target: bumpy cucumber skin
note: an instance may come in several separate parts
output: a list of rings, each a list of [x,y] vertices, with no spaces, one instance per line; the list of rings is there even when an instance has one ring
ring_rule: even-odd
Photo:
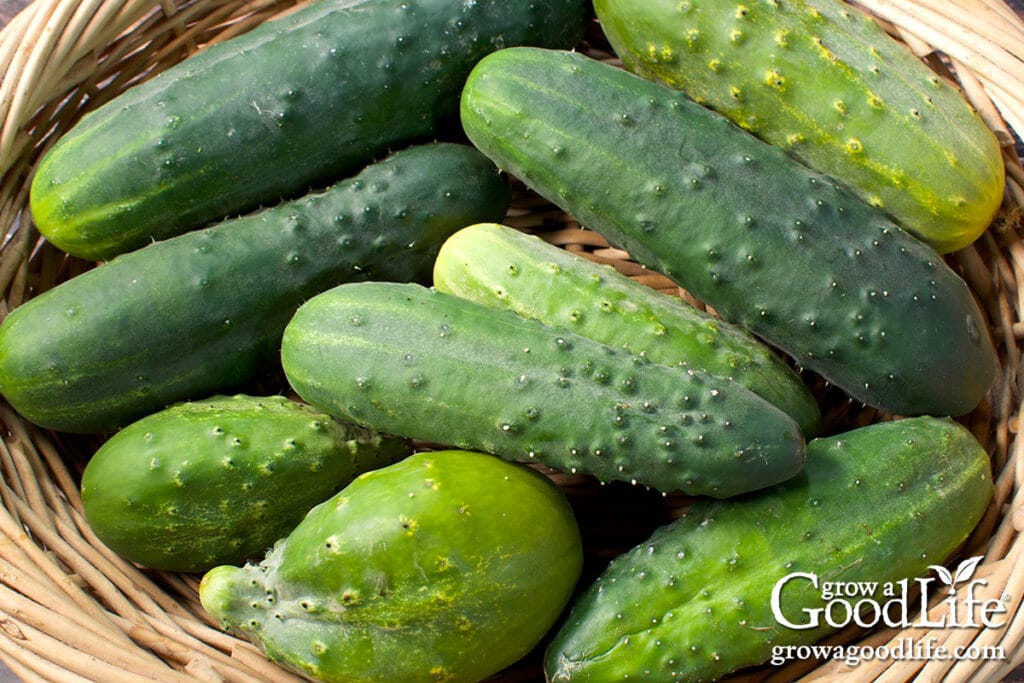
[[[397,464],[361,476],[338,495],[317,507],[257,565],[223,566],[208,572],[199,588],[203,606],[226,627],[244,633],[265,650],[269,657],[322,680],[352,683],[383,681],[473,683],[524,657],[552,625],[571,596],[582,567],[581,541],[572,510],[563,495],[550,481],[529,468],[478,453],[443,451],[416,454]]]
[[[631,71],[680,89],[771,144],[780,145],[807,165],[843,182],[864,200],[883,209],[899,224],[944,253],[969,245],[989,226],[1003,198],[1005,174],[998,140],[962,96],[910,52],[890,38],[874,21],[839,0],[758,0],[729,3],[698,0],[595,0],[595,8],[609,42]]]
[[[656,531],[651,538],[613,561],[602,575],[583,593],[545,655],[545,670],[551,683],[570,681],[705,681],[768,660],[773,646],[811,644],[830,631],[825,621],[819,629],[797,630],[779,625],[770,608],[774,584],[792,572],[809,572],[829,581],[893,582],[927,574],[930,565],[942,563],[968,535],[984,513],[994,490],[987,454],[967,430],[947,418],[920,417],[876,424],[844,434],[810,441],[804,472],[779,486],[732,501],[698,501],[681,519]],[[808,620],[801,610],[822,607],[821,595],[801,582],[787,585],[779,600],[786,616],[795,623]]]
[[[287,535],[312,507],[332,496],[363,472],[391,464],[412,453],[409,441],[338,422],[327,415],[286,397],[235,395],[179,404],[139,420],[114,435],[99,448],[84,469],[81,485],[84,513],[90,527],[105,544],[126,559],[151,568],[187,572],[204,572],[219,564],[240,563],[262,556],[277,540]]]
[[[277,202],[326,184],[403,145],[435,136],[444,122],[456,118],[459,92],[471,67],[482,55],[507,45],[528,44],[568,48],[578,40],[590,9],[585,0],[474,0],[324,0],[206,50],[127,92],[89,115],[57,142],[41,163],[31,187],[31,211],[40,232],[53,244],[74,255],[101,260],[216,220]]]
[[[481,223],[456,232],[442,246],[434,265],[434,288],[493,307],[508,308],[520,315],[565,328],[608,345],[625,348],[656,363],[699,369],[737,382],[783,410],[795,420],[806,438],[815,436],[820,424],[820,410],[809,390],[788,365],[749,332],[625,277],[610,266],[596,264],[520,231],[498,224]]]
[[[662,490],[724,497],[767,486],[793,476],[802,467],[804,442],[798,426],[783,412],[736,383],[701,372],[654,364],[633,354],[530,319],[413,284],[367,282],[336,287],[304,303],[286,329],[282,342],[282,362],[288,382],[303,399],[340,419],[401,436],[496,454],[509,460],[536,461],[566,471],[592,474],[603,480],[632,481]]]
[[[429,281],[435,255],[446,237],[468,224],[503,217],[509,200],[509,187],[490,161],[467,145],[438,143],[405,149],[325,191],[254,214],[160,242],[105,263],[12,310],[0,328],[0,392],[23,417],[44,427],[70,432],[108,432],[176,402],[239,389],[261,371],[278,364],[280,336],[290,317],[307,297],[342,282],[367,279]]]
[[[631,254],[633,258],[673,279],[728,319],[749,329],[864,403],[901,415],[961,415],[979,404],[995,378],[996,355],[984,318],[965,283],[932,250],[842,188],[678,92],[576,53],[515,47],[485,57],[472,72],[463,94],[462,121],[470,139],[499,165]]]

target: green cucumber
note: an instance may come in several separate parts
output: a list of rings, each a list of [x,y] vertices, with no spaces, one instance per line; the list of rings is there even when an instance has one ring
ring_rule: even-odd
[[[582,568],[581,540],[572,509],[558,487],[536,471],[483,454],[459,451],[418,453],[397,464],[362,475],[340,493],[317,507],[257,565],[218,567],[205,574],[198,593],[205,609],[225,627],[246,635],[272,659],[319,680],[355,683],[380,681],[474,683],[527,655],[554,623],[569,600]]]
[[[299,309],[283,333],[281,362],[290,385],[306,401],[338,418],[392,434],[495,454],[509,460],[536,461],[565,471],[587,473],[604,480],[629,481],[668,491],[725,497],[776,483],[794,475],[802,467],[804,442],[798,427],[786,414],[738,384],[700,371],[654,364],[624,349],[604,345],[566,330],[414,284],[364,282],[338,286],[311,299]]]
[[[747,331],[632,280],[607,265],[598,265],[535,237],[502,225],[481,223],[456,232],[442,246],[434,266],[434,288],[494,307],[507,308],[522,316],[537,319],[612,346],[621,346],[656,363],[701,369],[739,383],[789,414],[799,425],[806,438],[816,435],[821,413],[813,396],[797,375],[781,359]]]
[[[743,326],[863,402],[899,415],[960,415],[976,407],[995,380],[996,355],[985,321],[967,286],[935,252],[826,177],[811,170],[678,92],[574,52],[511,47],[483,58],[471,74],[463,93],[462,122],[471,140],[500,166],[563,208],[643,264],[668,276],[730,321]]]
[[[107,440],[88,462],[80,481],[84,512],[91,529],[103,543],[126,559],[151,568],[188,572],[204,572],[219,564],[240,563],[262,556],[277,540],[287,535],[312,507],[334,495],[362,472],[389,465],[412,453],[409,441],[340,423],[306,405],[278,396],[259,397],[237,394],[178,404],[131,424]]]
[[[925,575],[931,566],[944,562],[980,520],[994,492],[987,454],[970,433],[952,420],[922,417],[880,423],[809,443],[805,471],[779,486],[731,501],[698,501],[682,518],[654,532],[650,539],[616,559],[580,597],[545,655],[545,670],[551,683],[571,681],[709,681],[738,669],[768,661],[776,647],[812,644],[851,617],[839,603],[824,616],[823,582],[869,585],[870,590],[859,598],[885,602],[899,594],[884,587]],[[862,621],[881,621],[878,612],[865,602]],[[914,624],[920,612],[913,601],[906,617]],[[776,585],[778,611],[772,606]],[[892,619],[900,610],[889,608]]]
[[[594,0],[604,33],[629,70],[679,89],[768,142],[783,147],[802,162],[842,182],[864,200],[885,210],[896,222],[944,253],[969,245],[988,227],[1003,200],[1005,175],[1000,146],[993,133],[959,93],[907,49],[888,36],[877,23],[840,0],[758,0],[730,3],[700,0]]]
[[[265,369],[279,367],[280,336],[291,315],[306,298],[342,282],[368,279],[429,281],[433,260],[445,237],[468,224],[503,217],[509,200],[509,186],[485,157],[465,144],[438,143],[405,149],[322,192],[260,212],[156,243],[103,264],[13,309],[0,327],[0,392],[23,417],[41,426],[68,432],[109,432],[176,402],[240,389]]]
[[[406,144],[436,137],[457,114],[459,92],[471,67],[482,55],[504,46],[527,44],[569,48],[581,37],[590,5],[583,0],[472,0],[320,0],[281,19],[268,22],[240,36],[212,46],[105,104],[64,135],[41,161],[31,187],[31,212],[39,231],[55,246],[82,258],[103,259],[194,228],[321,187]]]

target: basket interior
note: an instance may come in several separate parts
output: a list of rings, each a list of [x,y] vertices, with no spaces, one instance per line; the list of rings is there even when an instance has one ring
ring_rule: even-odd
[[[102,439],[49,432],[33,426],[0,401],[1,444],[0,523],[6,542],[0,546],[0,656],[23,680],[301,680],[270,663],[250,644],[220,631],[197,602],[197,576],[140,570],[104,548],[84,522],[78,490],[80,471]],[[35,164],[51,143],[85,113],[129,87],[211,43],[225,39],[297,6],[293,1],[207,1],[146,3],[132,0],[83,2],[37,0],[0,34],[0,63],[7,74],[0,87],[3,124],[0,130],[0,281],[4,294],[0,314],[95,265],[65,255],[38,237],[27,211],[27,187]],[[1024,183],[1017,132],[1024,129],[1024,65],[1024,26],[1012,9],[995,0],[943,2],[869,0],[858,4],[944,76],[956,81],[1002,142],[1008,177],[1006,199],[993,225],[976,244],[946,258],[968,283],[987,316],[1001,358],[997,381],[984,402],[962,420],[990,453],[997,482],[995,501],[959,556],[985,555],[977,577],[987,576],[992,595],[1008,597],[1011,616],[1018,614],[1024,591],[1024,570],[1016,571],[1020,517],[1017,431],[1021,397],[1020,340],[1024,335],[1024,252],[1020,239]],[[615,557],[685,510],[689,499],[616,484],[601,486],[590,477],[543,470],[566,491],[577,513],[587,552],[582,587]],[[606,263],[653,288],[702,304],[661,275],[644,269],[580,223],[512,178],[516,198],[504,222],[595,261]],[[1010,657],[1001,662],[864,662],[853,673],[857,680],[995,680],[1024,658],[1017,654],[1024,616],[997,632],[964,630],[909,634],[916,638],[935,637],[951,644],[1003,644]],[[856,403],[809,371],[800,371],[822,406],[824,435],[895,417]],[[760,669],[735,676],[743,680],[815,678],[842,672],[843,664],[802,661],[780,670]],[[595,58],[618,64],[595,22],[577,49]],[[493,680],[541,680],[539,650]],[[830,642],[882,644],[908,634],[845,630]],[[268,390],[288,392],[272,378]]]

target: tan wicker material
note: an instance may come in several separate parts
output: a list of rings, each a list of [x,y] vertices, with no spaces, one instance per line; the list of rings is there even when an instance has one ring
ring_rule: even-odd
[[[81,468],[100,440],[52,433],[31,426],[0,400],[0,658],[26,681],[300,681],[266,660],[251,644],[221,632],[205,615],[197,600],[197,577],[138,570],[103,547],[84,524],[77,484]],[[1010,130],[1024,131],[1024,21],[1000,0],[860,0],[859,7],[879,18],[888,30],[944,75],[954,78],[1003,143],[1008,172],[1006,201],[992,228],[973,246],[948,258],[981,300],[1002,360],[997,381],[985,402],[964,420],[989,451],[998,476],[996,501],[960,556],[985,555],[977,575],[989,580],[985,596],[1008,600],[1010,622],[1003,630],[937,629],[930,632],[842,632],[832,642],[882,644],[909,637],[947,644],[1001,645],[1007,658],[1000,661],[870,661],[852,670],[837,663],[798,662],[779,671],[759,670],[738,677],[743,680],[845,679],[855,681],[997,681],[1024,660],[1024,564],[1017,564],[1024,545],[1022,439],[1018,439],[1024,341],[1024,245],[1021,241],[1024,176]],[[27,299],[94,265],[68,258],[40,239],[27,214],[28,181],[42,152],[85,111],[208,44],[236,34],[296,6],[290,0],[36,0],[0,33],[0,259],[1,317]],[[645,538],[654,527],[678,515],[687,501],[627,487],[600,487],[586,477],[549,473],[568,493],[578,513],[587,546],[587,581],[607,560]],[[541,235],[567,249],[611,264],[653,287],[686,296],[664,277],[648,272],[556,208],[520,186],[506,223]],[[817,378],[807,377],[823,406],[825,430],[835,431],[891,417],[855,404]],[[496,678],[505,681],[543,680],[535,653]],[[579,49],[605,60],[613,60],[595,25]]]

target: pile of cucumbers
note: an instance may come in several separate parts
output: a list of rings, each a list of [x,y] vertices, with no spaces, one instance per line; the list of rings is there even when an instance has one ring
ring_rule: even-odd
[[[813,643],[834,628],[788,629],[773,611],[773,587],[793,572],[882,585],[921,576],[956,553],[991,503],[993,485],[988,453],[955,418],[976,409],[994,383],[999,363],[984,313],[942,255],[977,240],[1001,207],[1004,174],[999,143],[959,93],[863,16],[836,0],[317,0],[298,11],[198,53],[83,117],[41,159],[30,187],[33,222],[52,245],[100,265],[16,307],[0,325],[0,395],[26,419],[46,429],[108,436],[85,468],[80,486],[87,521],[106,546],[146,568],[202,574],[201,604],[224,628],[246,637],[281,665],[323,681],[478,681],[541,650],[548,681],[708,681],[769,660],[774,647]],[[583,570],[587,547],[571,501],[544,471],[695,498],[689,511],[590,576]],[[707,313],[505,223],[512,196],[509,175],[708,305]],[[890,419],[843,433],[829,433],[807,376],[816,376]],[[584,37],[608,40],[625,69],[573,50]],[[786,611],[823,609],[821,594],[785,592]]]

